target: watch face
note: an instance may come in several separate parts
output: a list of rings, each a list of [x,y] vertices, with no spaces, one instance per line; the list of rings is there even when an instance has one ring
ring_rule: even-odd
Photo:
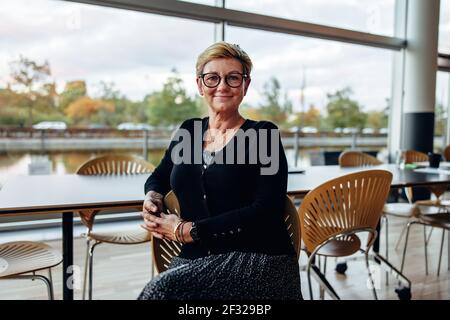
[[[191,228],[190,233],[191,236],[194,241],[198,241],[199,239],[197,233],[197,228],[195,224],[196,223],[193,223]]]

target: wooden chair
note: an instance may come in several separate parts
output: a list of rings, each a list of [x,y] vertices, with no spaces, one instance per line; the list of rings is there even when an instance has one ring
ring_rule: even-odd
[[[338,160],[340,167],[357,167],[370,166],[379,165],[383,163],[375,157],[372,156],[368,154],[358,151],[345,151],[340,154],[340,155]]]
[[[151,244],[152,244],[153,260],[158,273],[163,272],[167,270],[171,261],[174,256],[178,256],[181,250],[182,244],[178,242],[164,239],[153,238]],[[286,197],[286,205],[284,217],[287,229],[297,255],[298,257],[300,253],[300,246],[301,236],[299,224],[299,217],[296,209],[293,203],[289,197]],[[170,191],[164,198],[164,204],[168,212],[180,215],[180,207],[174,191]]]
[[[95,247],[99,244],[104,243],[128,245],[144,243],[151,240],[151,235],[137,225],[136,230],[126,231],[117,231],[93,232],[94,220],[98,210],[84,210],[79,212],[82,223],[87,227],[86,239],[87,237],[87,246],[85,268],[83,292],[83,299],[85,298],[87,274],[89,274],[88,293],[89,299],[92,299],[93,276],[93,256]],[[146,174],[153,172],[154,166],[142,159],[128,155],[107,155],[92,159],[80,166],[76,173],[80,175],[123,175]],[[136,208],[137,211],[142,211],[142,206]]]
[[[444,157],[444,158],[446,161],[450,161],[450,145],[447,145],[444,149],[443,153]]]
[[[342,176],[327,182],[310,191],[305,197],[298,211],[300,216],[301,234],[308,257],[307,273],[310,296],[313,299],[311,281],[311,268],[315,273],[319,284],[335,299],[339,299],[339,297],[315,263],[315,258],[320,256],[329,257],[345,257],[360,251],[364,253],[369,276],[372,286],[375,299],[377,299],[376,291],[369,267],[369,258],[368,253],[377,235],[376,227],[380,219],[383,206],[389,193],[392,176],[390,172],[383,170],[367,170]],[[357,234],[361,232],[368,232],[369,236],[365,249],[361,249],[361,242]]]
[[[17,241],[0,244],[0,280],[17,279],[28,279],[35,280],[35,279],[43,281],[47,287],[49,300],[54,300],[54,295],[51,268],[59,265],[62,261],[62,256],[59,251],[44,243],[25,241]],[[46,269],[48,270],[48,278],[42,275],[37,275],[36,272]]]

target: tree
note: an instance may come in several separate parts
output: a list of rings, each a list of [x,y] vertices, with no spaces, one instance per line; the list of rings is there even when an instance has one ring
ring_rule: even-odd
[[[148,122],[153,125],[162,126],[176,125],[188,118],[199,117],[202,113],[201,105],[187,95],[183,85],[183,81],[177,74],[176,70],[173,70],[173,74],[164,83],[162,91],[155,92],[150,95],[146,96],[145,101],[147,108]]]
[[[26,101],[28,112],[28,125],[31,127],[33,123],[33,110],[40,93],[36,89],[40,83],[48,78],[51,74],[49,63],[46,60],[44,63],[40,64],[32,60],[22,56],[18,60],[10,63],[11,75],[13,83],[26,99]]]
[[[64,110],[72,103],[82,97],[87,96],[87,91],[86,84],[84,80],[74,80],[76,81],[71,81],[67,82],[63,91],[60,96],[60,98],[59,105],[62,110]]]
[[[269,81],[264,84],[264,90],[262,94],[264,98],[265,102],[261,105],[260,110],[260,114],[266,119],[272,121],[280,126],[284,125],[287,119],[288,114],[292,112],[292,102],[288,99],[286,94],[282,100],[281,95],[281,87],[279,81],[275,77],[271,77]]]
[[[114,113],[114,106],[112,103],[102,100],[89,98],[91,97],[84,96],[73,102],[68,106],[65,112],[70,119],[75,123],[81,123],[85,124],[90,123],[93,116],[103,113],[110,114]]]
[[[372,111],[367,113],[367,126],[371,128],[378,129],[387,127],[388,121],[388,116],[386,115],[384,111]]]
[[[319,128],[321,127],[322,120],[322,116],[319,109],[314,106],[315,105],[310,105],[308,111],[304,112],[297,112],[294,119],[290,124],[291,126],[295,126],[302,127],[309,126]]]
[[[327,111],[327,121],[328,125],[332,128],[343,127],[355,127],[360,129],[364,127],[366,122],[366,114],[361,111],[361,107],[358,102],[350,98],[352,92],[351,88],[347,87],[331,94],[327,94],[328,100],[329,100],[326,107]]]

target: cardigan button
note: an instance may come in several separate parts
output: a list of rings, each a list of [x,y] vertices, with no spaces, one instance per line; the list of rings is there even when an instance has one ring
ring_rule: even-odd
[[[206,194],[204,194],[203,196],[203,200],[204,198],[206,201],[207,196],[206,198]]]

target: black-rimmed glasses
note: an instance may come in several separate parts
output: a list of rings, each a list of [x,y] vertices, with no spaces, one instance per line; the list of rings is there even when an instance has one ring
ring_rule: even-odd
[[[227,74],[225,77],[225,82],[229,87],[236,88],[242,85],[244,78],[248,78],[248,75],[236,72],[232,72],[234,73]],[[220,83],[222,79],[222,77],[216,73],[206,73],[200,75],[199,78],[202,78],[203,82],[206,87],[213,88],[217,87]]]

